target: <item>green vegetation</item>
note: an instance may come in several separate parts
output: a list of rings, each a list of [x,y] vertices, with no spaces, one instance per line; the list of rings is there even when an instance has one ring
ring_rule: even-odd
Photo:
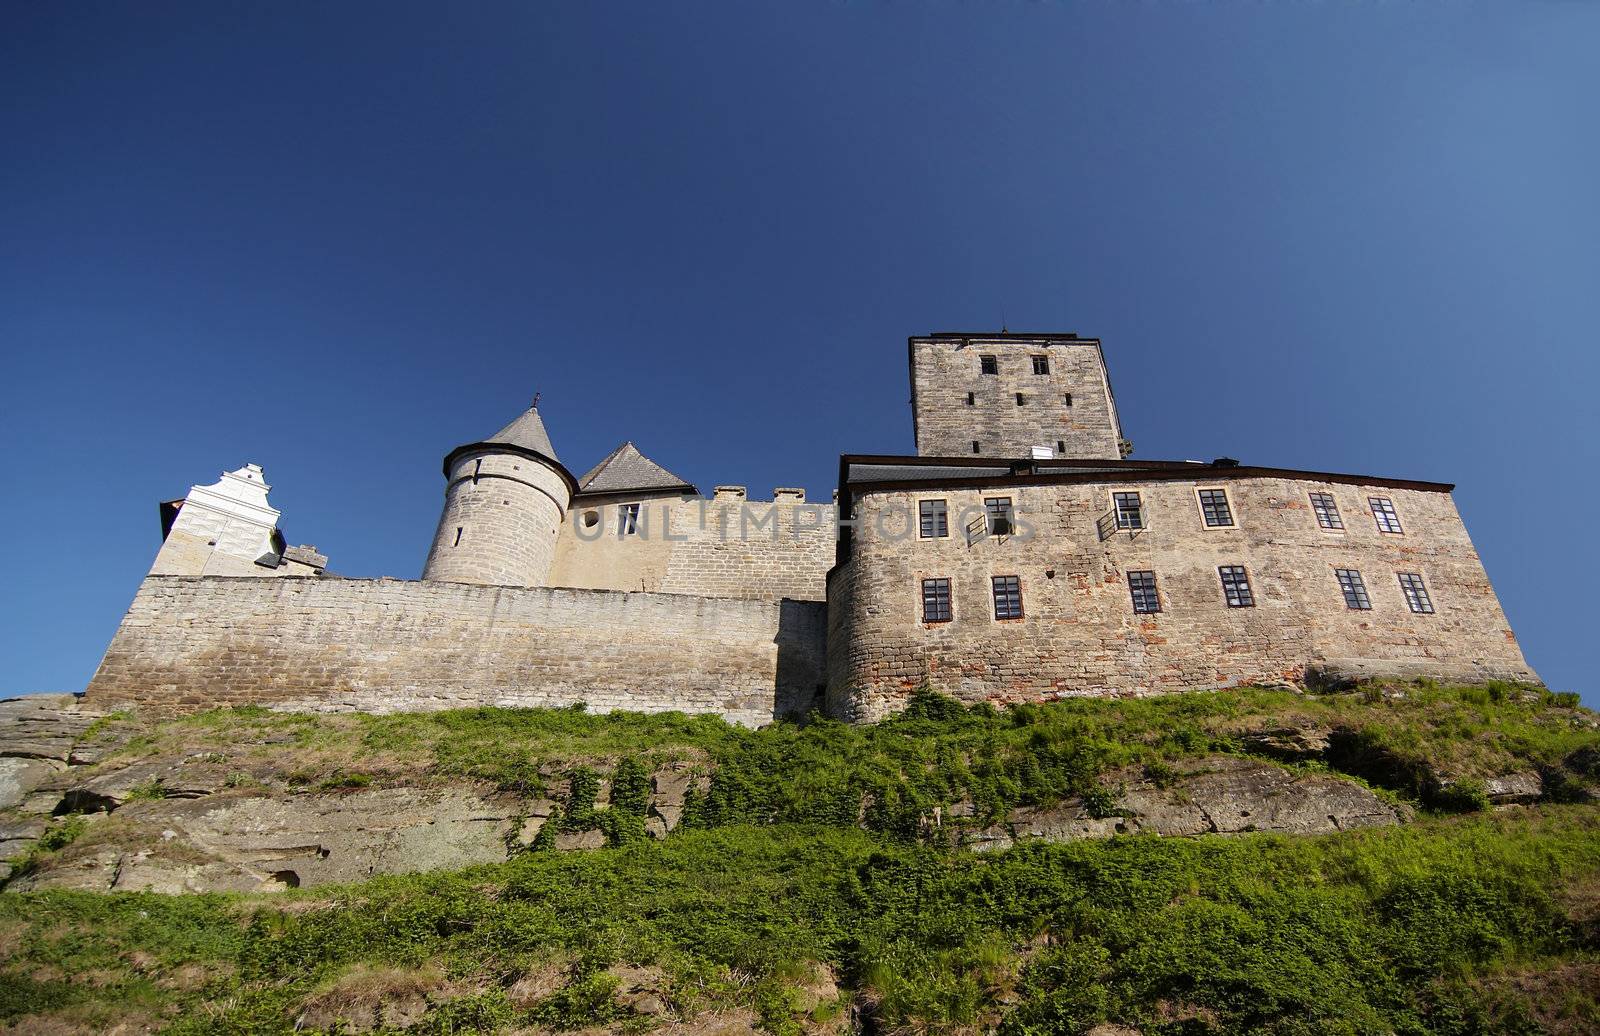
[[[463,1033],[606,1026],[640,1032],[672,1019],[751,1018],[770,1031],[1080,1033],[1108,1021],[1153,1034],[1591,1032],[1600,1026],[1600,814],[1586,799],[1600,774],[1596,716],[1544,691],[1413,687],[1317,697],[1270,690],[1196,694],[1132,701],[1076,700],[999,712],[920,694],[903,716],[868,729],[821,721],[746,731],[706,718],[480,710],[427,715],[308,717],[239,710],[158,723],[130,715],[106,726],[131,738],[123,756],[207,752],[230,785],[263,782],[290,791],[473,777],[525,797],[558,799],[537,836],[500,865],[263,896],[0,893],[0,1022],[93,1033],[128,1019],[179,1034],[334,1031],[375,1002],[414,1003],[408,1033]],[[1091,814],[1116,810],[1116,773],[1170,785],[1197,754],[1282,752],[1269,736],[1282,729],[1322,731],[1330,742],[1324,757],[1286,764],[1355,774],[1420,809],[1418,823],[1317,837],[1112,838],[973,854],[927,836],[929,810],[966,801],[980,819],[1080,795]],[[686,798],[682,828],[663,842],[644,837],[652,773],[668,762],[710,776]],[[1486,778],[1529,769],[1543,775],[1546,802],[1487,812]],[[600,828],[610,849],[554,853],[556,834]],[[52,825],[48,853],[65,847],[84,825],[72,817]],[[647,973],[650,1010],[627,992]]]

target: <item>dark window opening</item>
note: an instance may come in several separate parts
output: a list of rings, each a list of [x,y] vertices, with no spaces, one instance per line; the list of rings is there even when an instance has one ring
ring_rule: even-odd
[[[999,536],[1010,535],[1014,527],[1011,498],[986,498],[984,502],[988,523],[989,534]]]
[[[998,369],[997,358],[992,355],[980,356],[980,372],[984,375],[998,375]]]
[[[1058,440],[1057,445],[1057,453],[1065,455],[1065,445],[1064,440]]]
[[[973,440],[971,444],[972,449],[972,453],[977,454],[980,452],[980,444],[978,440]]]
[[[1237,608],[1249,608],[1255,605],[1252,591],[1245,568],[1241,566],[1222,566],[1218,568],[1228,607]]]
[[[998,620],[1022,618],[1023,612],[1019,576],[993,576],[992,581],[992,588],[994,603],[994,617]]]
[[[1036,375],[1049,375],[1049,360],[1047,356],[1039,355],[1033,355],[1032,360],[1033,373]]]
[[[1025,405],[1025,397],[1023,393],[1016,393],[1015,398],[1017,407]]]
[[[1072,393],[1064,393],[1064,402],[1066,406],[1071,407],[1073,403]]]
[[[453,546],[459,546],[463,533],[463,527],[456,527]]]
[[[921,538],[940,538],[948,536],[948,521],[946,501],[941,499],[938,500],[924,500],[919,503],[919,514],[920,534]]]
[[[1114,492],[1114,503],[1117,527],[1121,529],[1142,530],[1145,526],[1142,510],[1142,504],[1139,492]]]
[[[1356,570],[1346,569],[1336,569],[1335,573],[1341,588],[1347,607],[1352,610],[1371,610],[1371,603],[1360,572]]]
[[[1434,614],[1434,609],[1430,597],[1420,574],[1412,573],[1399,573],[1398,578],[1411,612],[1419,614]]]
[[[1138,614],[1152,614],[1161,612],[1156,576],[1153,571],[1129,571],[1127,575],[1134,611]]]
[[[966,405],[971,406],[975,405],[975,393],[970,392],[966,394]]]
[[[950,582],[947,578],[922,579],[922,596],[923,622],[928,623],[949,622],[952,618],[952,612]]]
[[[479,480],[481,468],[482,460],[478,458],[475,462],[473,477],[473,483],[477,484]]]
[[[1234,523],[1229,502],[1225,491],[1220,489],[1202,489],[1198,491],[1205,526],[1213,528],[1224,527],[1232,527]]]
[[[1345,528],[1334,497],[1330,493],[1322,492],[1311,492],[1310,498],[1318,523],[1321,528],[1333,530],[1341,530]]]

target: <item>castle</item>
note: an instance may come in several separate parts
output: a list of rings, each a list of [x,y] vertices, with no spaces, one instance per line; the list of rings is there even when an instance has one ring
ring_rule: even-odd
[[[714,713],[747,725],[817,709],[854,722],[890,716],[922,685],[970,702],[1019,703],[1072,695],[1135,695],[1187,689],[1393,677],[1534,680],[1444,483],[1255,467],[1224,458],[1210,462],[1130,460],[1099,339],[1004,332],[918,335],[908,340],[916,456],[842,455],[834,502],[808,502],[797,488],[754,502],[742,486],[716,486],[710,498],[626,441],[579,478],[559,459],[536,403],[492,436],[454,448],[444,459],[445,501],[420,580],[338,578],[314,547],[287,545],[261,469],[250,464],[161,507],[163,545],[86,691],[89,701],[182,710],[252,702],[283,709],[389,711],[491,704]]]

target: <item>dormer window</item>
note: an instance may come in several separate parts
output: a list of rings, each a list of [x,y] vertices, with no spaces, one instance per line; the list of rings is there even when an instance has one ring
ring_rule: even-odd
[[[998,375],[998,366],[997,357],[990,355],[980,356],[980,373],[983,375]]]

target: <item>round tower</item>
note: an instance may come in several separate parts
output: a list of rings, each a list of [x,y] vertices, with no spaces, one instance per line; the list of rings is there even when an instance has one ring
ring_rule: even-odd
[[[423,571],[422,579],[487,585],[544,586],[553,559],[557,537],[571,497],[577,488],[575,479],[557,459],[537,409],[537,396],[529,409],[489,439],[457,447],[446,456],[443,467],[447,483],[442,515]]]

